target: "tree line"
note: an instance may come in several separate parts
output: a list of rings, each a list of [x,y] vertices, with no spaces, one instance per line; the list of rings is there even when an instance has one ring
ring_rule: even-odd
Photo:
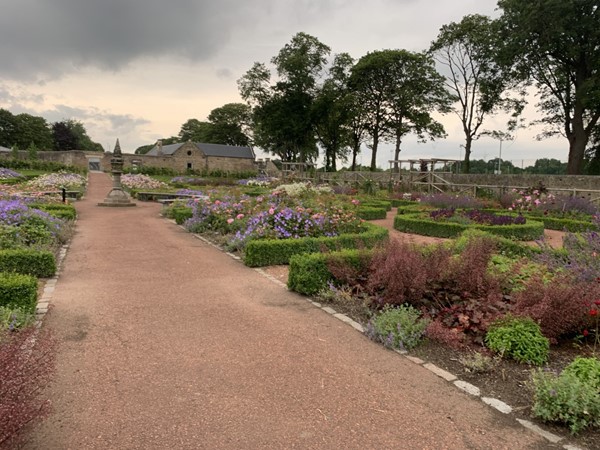
[[[93,151],[103,151],[101,144],[92,141],[82,123],[72,119],[60,121],[49,124],[45,118],[24,113],[15,115],[5,109],[0,109],[0,146],[17,150],[28,150],[33,151],[40,150],[49,151],[53,150],[60,151],[76,150]]]
[[[357,60],[345,53],[331,55],[330,48],[315,37],[302,32],[297,34],[268,63],[256,62],[238,81],[239,92],[246,103],[242,122],[232,128],[247,136],[249,142],[285,161],[315,163],[322,151],[326,170],[336,170],[339,162],[351,161],[351,169],[356,168],[356,157],[364,143],[371,153],[370,169],[375,171],[378,148],[383,141],[395,145],[394,159],[398,159],[406,135],[416,135],[419,141],[444,138],[446,133],[435,113],[454,114],[459,118],[464,136],[464,172],[471,172],[471,156],[476,140],[485,135],[502,140],[511,140],[516,129],[533,124],[542,125],[539,139],[559,134],[565,137],[568,150],[567,174],[580,174],[589,169],[590,161],[600,159],[600,27],[598,0],[542,0],[531,2],[520,0],[499,0],[498,5],[501,15],[495,20],[475,13],[443,26],[429,48],[416,52],[400,49],[372,51]],[[538,120],[526,124],[522,114],[526,102],[526,93],[532,91],[537,94]],[[508,119],[503,129],[485,129],[486,119],[503,112]],[[190,120],[181,128],[193,128],[208,133],[213,124]]]

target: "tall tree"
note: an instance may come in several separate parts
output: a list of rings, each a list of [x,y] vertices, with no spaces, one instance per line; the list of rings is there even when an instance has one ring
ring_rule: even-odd
[[[442,124],[433,119],[431,114],[433,111],[448,112],[452,98],[444,88],[444,79],[436,70],[432,59],[424,54],[398,50],[395,56],[395,60],[390,69],[390,75],[393,79],[394,85],[389,95],[389,126],[391,137],[395,144],[394,161],[398,160],[401,149],[401,142],[405,135],[412,133],[416,134],[421,142],[428,138],[433,139],[446,136]],[[398,163],[394,163],[394,169],[398,171]]]
[[[249,136],[251,125],[251,109],[248,105],[241,103],[229,103],[212,110],[208,117],[208,119],[211,125],[208,132],[209,138],[207,142],[230,145],[241,146],[249,146],[251,141]]]
[[[212,125],[207,122],[202,122],[196,119],[190,119],[183,124],[178,135],[180,141],[188,142],[187,141],[207,143],[210,142],[210,132]],[[163,144],[165,143],[163,140]]]
[[[540,138],[561,134],[569,141],[567,174],[580,174],[583,170],[585,150],[591,135],[600,118],[600,10],[597,0],[538,0],[534,1],[512,0],[501,0],[497,2],[503,13],[499,19],[503,33],[500,37],[505,44],[502,62],[511,64],[519,78],[534,82],[539,92],[540,101],[537,106],[544,115],[540,122],[546,126]]]
[[[82,123],[72,119],[71,119],[53,123],[52,127],[52,131],[54,143],[54,149],[63,151],[72,150],[95,151],[103,151],[101,144],[92,141]]]
[[[327,61],[330,49],[313,36],[301,32],[296,34],[289,43],[285,45],[271,61],[275,67],[278,77],[275,83],[271,85],[271,73],[265,64],[257,63],[238,81],[241,97],[252,106],[254,129],[254,141],[256,145],[278,156],[285,161],[309,162],[314,160],[318,154],[311,114],[313,104],[317,90],[317,81]]]
[[[372,139],[370,147],[372,152],[370,167],[373,172],[376,168],[376,159],[379,143],[387,129],[387,95],[393,88],[393,83],[389,76],[389,68],[393,62],[394,50],[386,50],[369,53],[361,58],[352,69],[349,84],[357,104],[361,105],[363,122],[365,128]]]
[[[449,97],[443,86],[443,78],[436,72],[431,59],[425,55],[404,50],[384,50],[373,52],[363,56],[353,68],[350,80],[350,86],[354,93],[356,104],[360,106],[365,127],[372,140],[371,170],[375,170],[379,142],[392,139],[396,143],[395,160],[399,157],[402,138],[409,133],[416,133],[422,140],[426,137],[434,138],[444,136],[443,126],[434,120],[430,114],[435,110],[445,111],[449,104]]]
[[[9,111],[5,109],[0,109],[0,146],[11,148],[14,143],[15,145],[16,121],[15,116]]]
[[[38,149],[45,150],[51,150],[53,145],[52,133],[47,122],[44,118],[24,113],[15,116],[15,133],[13,137],[13,144],[17,146],[20,149],[25,149],[33,142]]]
[[[332,66],[329,70],[328,77],[320,88],[313,105],[313,118],[317,138],[325,153],[325,171],[337,172],[337,160],[347,161],[351,141],[351,131],[349,126],[350,114],[349,105],[351,100],[347,85],[353,63],[353,59],[346,52],[335,56]]]
[[[497,34],[494,29],[494,24],[489,17],[475,14],[466,16],[458,23],[453,22],[443,26],[429,50],[439,65],[446,78],[446,87],[455,98],[456,104],[454,111],[460,120],[465,138],[465,155],[462,170],[468,174],[470,167],[470,159],[473,141],[478,139],[482,131],[481,127],[485,118],[501,110],[509,110],[512,106],[518,113],[523,104],[510,98],[501,96],[507,87],[507,78],[495,61],[496,38]]]

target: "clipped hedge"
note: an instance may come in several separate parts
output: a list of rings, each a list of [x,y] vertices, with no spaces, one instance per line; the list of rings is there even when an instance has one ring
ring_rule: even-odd
[[[14,273],[0,273],[0,306],[5,306],[11,308],[19,308],[26,312],[34,313],[37,302],[37,279],[33,276]]]
[[[506,256],[513,257],[529,257],[541,253],[542,249],[538,246],[532,246],[500,236],[492,234],[486,231],[471,228],[462,232],[461,234],[454,243],[454,252],[461,253],[470,239],[478,237],[488,237],[494,240],[498,252]]]
[[[387,211],[390,211],[392,207],[392,202],[388,200],[370,199],[368,199],[361,202],[359,207],[368,207],[383,208]]]
[[[387,215],[387,210],[383,208],[379,207],[367,206],[361,206],[357,210],[357,216],[364,220],[372,220],[385,219]]]
[[[391,202],[392,207],[397,207],[414,205],[418,205],[418,203],[412,200],[396,199],[392,199]]]
[[[271,239],[251,240],[245,248],[243,259],[245,264],[250,267],[288,264],[291,256],[303,253],[318,253],[324,250],[336,250],[358,248],[371,248],[388,239],[389,233],[387,229],[373,224],[364,223],[365,231],[360,233],[344,234],[333,237],[328,237],[288,239]]]
[[[72,205],[51,203],[47,204],[41,203],[35,203],[30,205],[30,207],[46,212],[52,216],[60,219],[67,220],[75,220],[77,216],[76,209]]]
[[[293,291],[306,295],[313,295],[327,287],[328,283],[334,279],[328,267],[330,262],[337,259],[349,264],[362,271],[366,271],[365,263],[369,261],[372,254],[372,250],[365,250],[347,249],[338,252],[326,253],[310,253],[295,255],[291,257],[289,263],[288,283],[288,288]]]
[[[598,227],[592,223],[592,217],[590,216],[588,220],[554,217],[550,215],[531,214],[526,211],[520,213],[528,220],[543,221],[545,229],[560,231],[577,232],[581,232],[593,230],[598,230]],[[485,211],[497,214],[502,214],[507,215],[507,210],[489,209]],[[508,215],[517,215],[514,211],[508,213]]]
[[[472,228],[482,230],[506,238],[527,241],[539,239],[543,237],[544,231],[544,225],[541,221],[527,220],[527,223],[520,225],[502,225],[498,226],[474,224],[466,225],[450,222],[438,222],[427,218],[423,218],[421,214],[414,214],[399,214],[394,219],[394,228],[398,231],[445,238],[453,238],[459,235],[464,231]]]
[[[4,250],[0,250],[0,272],[11,272],[29,275],[40,278],[48,278],[55,275],[57,269],[55,257],[52,252],[46,251],[40,251],[28,249],[8,249]]]

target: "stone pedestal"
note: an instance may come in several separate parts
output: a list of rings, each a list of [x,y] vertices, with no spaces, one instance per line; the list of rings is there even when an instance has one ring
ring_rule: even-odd
[[[98,206],[119,207],[129,207],[136,206],[136,204],[132,202],[129,196],[122,188],[121,181],[121,177],[123,166],[123,160],[118,138],[116,144],[113,154],[113,158],[111,158],[111,172],[113,176],[113,186],[111,190],[107,195],[103,202],[98,203]]]

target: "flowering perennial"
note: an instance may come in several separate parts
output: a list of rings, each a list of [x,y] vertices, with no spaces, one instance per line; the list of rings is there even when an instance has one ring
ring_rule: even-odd
[[[28,181],[25,185],[26,187],[44,190],[54,190],[62,188],[71,188],[71,189],[83,187],[86,183],[86,179],[81,175],[73,173],[61,172],[45,174]]]
[[[152,178],[146,175],[142,174],[122,174],[121,181],[124,186],[131,189],[157,189],[166,188],[167,184]]]
[[[0,179],[20,178],[24,176],[23,175],[17,172],[7,168],[0,168]]]

